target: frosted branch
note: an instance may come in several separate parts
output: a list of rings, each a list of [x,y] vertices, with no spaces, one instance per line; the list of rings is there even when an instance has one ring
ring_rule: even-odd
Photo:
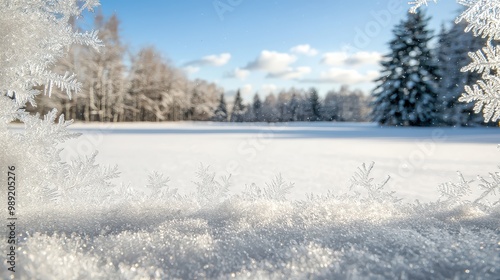
[[[428,0],[414,0],[416,1],[411,1],[407,3],[413,6],[410,8],[410,12],[412,13],[416,13],[416,12],[421,6],[426,5],[424,6],[428,5]],[[437,3],[437,0],[433,0],[433,2]]]

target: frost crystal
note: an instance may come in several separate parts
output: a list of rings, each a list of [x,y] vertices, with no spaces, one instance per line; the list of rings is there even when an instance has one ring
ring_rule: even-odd
[[[54,202],[61,198],[67,201],[78,201],[83,194],[94,193],[86,196],[94,199],[99,196],[106,197],[111,185],[110,181],[118,176],[117,168],[99,167],[95,162],[96,154],[86,158],[67,163],[61,161],[60,156],[61,148],[57,146],[79,135],[66,130],[72,121],[65,120],[62,114],[57,119],[58,111],[54,109],[41,118],[37,115],[27,114],[23,109],[28,101],[34,106],[34,97],[39,94],[42,87],[44,93],[50,96],[53,86],[58,87],[70,97],[81,89],[74,74],[68,73],[58,75],[50,70],[57,59],[61,58],[72,44],[85,44],[97,49],[102,44],[94,31],[82,33],[75,32],[71,26],[71,19],[79,17],[84,10],[90,10],[99,4],[96,0],[78,1],[44,1],[40,0],[30,1],[19,1],[7,0],[0,2],[0,9],[3,15],[0,19],[0,32],[3,36],[0,42],[0,104],[0,166],[13,166],[23,174],[18,181],[23,188],[21,203],[28,203],[41,201]],[[21,133],[8,125],[14,121],[24,122],[24,128]]]
[[[177,198],[177,189],[170,189],[168,185],[170,179],[162,174],[154,170],[148,177],[148,182],[146,186],[151,192],[149,199],[160,200],[168,200],[173,198]]]
[[[467,7],[465,11],[457,17],[456,22],[466,21],[468,24],[464,32],[472,31],[475,36],[480,36],[487,39],[486,46],[480,51],[468,53],[472,60],[470,64],[462,69],[462,71],[476,71],[483,74],[481,79],[477,84],[465,86],[465,92],[459,100],[463,102],[476,102],[474,110],[477,114],[482,110],[486,122],[500,120],[500,75],[497,71],[500,65],[500,51],[493,41],[500,39],[500,24],[498,20],[500,13],[500,1],[492,0],[457,0],[458,3]],[[409,10],[414,13],[421,6],[427,4],[427,0],[418,0],[409,3],[414,6]]]
[[[261,188],[253,183],[249,186],[248,185],[242,195],[243,199],[251,201],[263,200],[278,201],[286,201],[286,197],[294,186],[294,184],[290,182],[285,182],[280,173],[270,183],[266,183],[266,188]]]
[[[419,7],[423,6],[428,4],[428,0],[417,0],[408,2],[410,5],[413,5],[413,7],[411,7],[410,12],[415,13]],[[433,0],[433,2],[437,2],[437,0]]]
[[[200,165],[196,175],[200,181],[195,182],[197,192],[196,195],[198,202],[202,205],[214,205],[221,202],[228,195],[230,183],[229,181],[231,176],[222,177],[218,180],[215,179],[215,172],[210,172],[210,168],[207,166]]]
[[[364,162],[358,169],[355,173],[351,179],[351,183],[350,190],[355,192],[359,198],[362,193],[360,192],[366,192],[368,201],[387,202],[397,202],[401,200],[394,196],[395,192],[385,192],[384,189],[386,185],[390,179],[390,176],[387,176],[386,179],[377,184],[373,182],[374,178],[370,177],[370,173],[371,173],[375,163],[371,162],[367,167]],[[355,190],[359,188],[362,190]]]
[[[456,24],[463,20],[468,23],[465,32],[473,31],[474,36],[480,36],[487,39],[486,46],[475,52],[470,52],[469,55],[472,60],[470,64],[462,68],[461,71],[475,71],[482,74],[482,80],[471,86],[466,84],[465,91],[459,100],[463,102],[475,102],[474,111],[476,113],[483,112],[485,122],[500,120],[500,75],[499,71],[500,65],[500,48],[494,44],[494,40],[500,40],[500,23],[497,21],[500,14],[500,1],[494,0],[457,0],[458,3],[467,7],[465,11],[456,19]],[[469,182],[465,180],[461,173],[459,173],[460,182],[458,184],[454,183],[446,183],[439,186],[439,190],[443,196],[447,197],[447,200],[453,202],[461,201],[461,198],[470,192]],[[479,187],[484,190],[481,195],[473,201],[474,204],[483,203],[485,199],[499,191],[500,179],[500,172],[490,173],[490,179],[478,176],[480,182]],[[415,13],[419,6],[427,4],[426,0],[419,0],[409,3],[415,5],[409,10]]]
[[[457,172],[460,180],[458,183],[448,182],[442,184],[438,186],[438,191],[440,192],[441,196],[446,198],[445,202],[455,203],[460,201],[463,197],[471,194],[471,188],[469,184],[474,181],[466,181],[462,174],[459,172]]]
[[[99,3],[95,1],[19,1],[8,0],[0,2],[0,9],[2,13],[0,20],[0,31],[2,38],[0,45],[0,59],[2,63],[0,67],[0,93],[13,98],[20,108],[27,102],[34,104],[34,98],[40,91],[32,89],[38,86],[45,85],[45,93],[50,94],[54,85],[67,92],[69,96],[80,89],[80,85],[72,74],[59,75],[48,70],[55,62],[59,58],[65,54],[65,50],[73,43],[83,44],[98,48],[101,44],[95,32],[87,33],[74,32],[68,23],[72,17],[78,17],[85,8],[90,9]]]

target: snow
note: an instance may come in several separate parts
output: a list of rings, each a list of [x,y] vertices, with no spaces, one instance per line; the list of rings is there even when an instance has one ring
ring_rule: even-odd
[[[73,205],[63,201],[41,205],[20,205],[19,228],[20,245],[16,279],[192,279],[196,278],[281,279],[500,279],[500,204],[487,209],[469,204],[413,203],[414,199],[437,201],[436,185],[456,178],[456,170],[461,170],[468,180],[495,170],[498,159],[496,148],[500,133],[497,128],[382,128],[372,124],[300,123],[278,125],[254,124],[169,123],[164,124],[75,124],[72,129],[85,133],[81,138],[67,142],[61,158],[66,159],[98,149],[101,163],[117,163],[127,188],[117,188],[115,196],[108,198],[107,203],[93,203],[83,197]],[[196,191],[196,173],[201,162],[220,175],[232,174],[231,195],[222,201],[203,204],[191,193]],[[387,174],[392,176],[385,191],[394,191],[406,201],[397,202],[349,192],[350,178],[362,162],[376,161],[373,175],[375,183],[382,182]],[[294,182],[295,186],[288,200],[249,199],[243,193],[252,182],[263,189],[279,172],[286,182]],[[170,177],[169,189],[178,188],[179,196],[161,197],[156,193],[144,193],[148,175],[154,169]],[[2,269],[0,277],[7,279],[11,274]],[[229,170],[235,161],[238,167]]]
[[[493,128],[423,128],[379,127],[375,124],[329,123],[245,124],[194,123],[182,123],[114,124],[96,125],[76,124],[71,127],[85,135],[69,142],[62,158],[68,160],[76,156],[90,153],[96,148],[99,152],[99,160],[105,164],[117,164],[121,173],[121,180],[135,188],[145,187],[148,173],[155,170],[170,178],[170,186],[184,190],[193,190],[195,186],[192,179],[200,164],[211,166],[218,175],[231,175],[231,192],[238,193],[252,183],[262,186],[276,175],[281,174],[285,180],[296,184],[291,198],[304,198],[307,193],[321,194],[329,191],[346,190],[353,172],[363,163],[375,162],[375,177],[382,178],[387,175],[391,176],[389,187],[408,200],[434,201],[437,195],[436,187],[440,184],[456,178],[456,171],[462,171],[465,177],[473,179],[478,175],[485,175],[496,168],[500,155],[495,146],[500,142],[500,130]]]

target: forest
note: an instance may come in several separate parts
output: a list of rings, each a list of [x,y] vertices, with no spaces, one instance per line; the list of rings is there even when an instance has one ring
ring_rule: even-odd
[[[428,19],[422,14],[417,24],[412,16],[394,28],[393,32],[397,39],[398,32],[407,36],[423,32],[426,38],[416,38],[419,43],[415,45],[403,43],[407,59],[397,57],[399,52],[393,50],[383,58],[381,77],[377,80],[378,86],[369,93],[343,85],[336,89],[334,84],[327,93],[319,93],[317,89],[290,88],[264,96],[256,92],[251,101],[244,101],[239,90],[234,95],[215,83],[199,79],[191,80],[185,71],[175,65],[153,46],[145,47],[132,54],[123,42],[118,15],[114,14],[108,18],[98,11],[93,24],[103,45],[100,51],[87,46],[73,45],[66,56],[55,64],[53,71],[60,74],[75,73],[83,90],[70,98],[64,91],[54,88],[52,93],[56,98],[36,97],[36,107],[28,106],[27,111],[45,114],[53,107],[70,119],[86,122],[124,122],[201,121],[234,122],[272,122],[317,121],[358,122],[376,121],[383,125],[404,126],[470,126],[485,125],[481,118],[473,112],[473,104],[459,102],[465,84],[472,84],[481,76],[476,73],[461,72],[459,68],[466,65],[469,60],[467,53],[477,49],[484,44],[485,39],[462,32],[464,25],[444,24],[436,37],[427,27]],[[398,62],[404,69],[403,73],[411,73],[411,67],[408,63],[416,63],[410,57],[418,52],[417,69],[428,67],[423,74],[393,76],[389,79],[386,70],[398,68]],[[412,94],[404,93],[399,85],[410,85],[408,78],[426,81],[424,87],[415,86]],[[424,120],[411,120],[421,108],[426,108]],[[388,42],[390,46],[398,46],[398,40]],[[78,22],[72,21],[73,29],[78,30]],[[393,89],[387,90],[387,85]]]

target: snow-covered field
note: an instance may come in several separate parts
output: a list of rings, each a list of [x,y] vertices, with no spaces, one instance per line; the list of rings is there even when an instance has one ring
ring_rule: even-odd
[[[456,178],[456,171],[460,171],[470,179],[494,170],[500,161],[500,150],[496,149],[500,141],[500,130],[495,128],[381,128],[373,124],[317,123],[261,124],[180,123],[152,124],[73,125],[83,136],[68,143],[68,148],[63,154],[63,159],[70,159],[78,155],[88,154],[97,148],[99,161],[106,164],[117,164],[122,175],[120,180],[138,189],[145,185],[149,172],[158,171],[171,179],[170,186],[188,191],[194,190],[193,178],[200,165],[210,166],[217,175],[231,175],[231,192],[237,193],[253,183],[261,187],[280,173],[285,180],[296,184],[290,198],[304,198],[307,193],[321,194],[330,191],[338,192],[347,190],[351,176],[362,163],[375,162],[374,176],[381,180],[388,175],[392,176],[387,186],[406,199],[428,201],[437,199],[437,185]]]
[[[169,124],[74,125],[73,129],[85,133],[82,137],[66,142],[63,161],[98,149],[100,163],[117,164],[122,173],[113,196],[100,199],[98,192],[89,192],[72,204],[63,202],[21,206],[19,219],[21,227],[17,279],[166,279],[170,278],[319,279],[500,279],[500,206],[451,201],[438,203],[437,185],[447,181],[459,182],[455,172],[460,169],[467,180],[496,171],[499,155],[496,147],[500,140],[500,129],[406,128],[380,128],[371,124],[318,124],[250,125],[183,123]],[[167,188],[145,190],[148,175],[154,169],[171,178]],[[376,162],[373,172],[366,178],[359,177],[353,189],[349,190],[351,177],[362,163]],[[215,195],[224,187],[211,181],[210,171],[222,176],[231,174],[229,195]],[[286,200],[282,199],[288,185],[269,184],[278,173],[287,182],[295,183]],[[383,182],[387,174],[392,178],[383,189],[377,190],[377,183]],[[199,171],[200,163],[211,166],[207,175]],[[12,275],[4,270],[0,276],[7,278]]]

